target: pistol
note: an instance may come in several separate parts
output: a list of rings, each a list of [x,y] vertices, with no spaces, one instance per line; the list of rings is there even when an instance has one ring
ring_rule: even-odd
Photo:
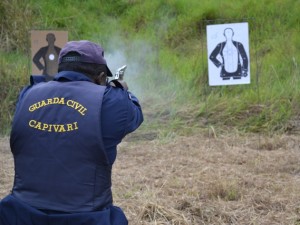
[[[127,67],[127,65],[123,65],[123,66],[117,69],[115,74],[114,79],[119,80],[123,80],[125,73],[125,71]]]

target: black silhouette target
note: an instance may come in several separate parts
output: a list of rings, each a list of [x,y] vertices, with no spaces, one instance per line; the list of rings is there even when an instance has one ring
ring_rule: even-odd
[[[207,25],[207,39],[208,61],[208,65],[209,85],[212,86],[225,85],[250,84],[250,68],[249,45],[249,40],[248,23],[233,23],[229,24]]]

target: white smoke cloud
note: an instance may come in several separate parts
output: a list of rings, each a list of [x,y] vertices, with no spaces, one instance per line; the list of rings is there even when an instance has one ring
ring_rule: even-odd
[[[117,38],[112,38],[106,47],[105,57],[107,61],[108,66],[113,74],[115,74],[116,70],[122,66],[127,64],[127,70],[126,68],[124,79],[128,84],[130,91],[137,95],[142,95],[148,87],[145,87],[145,82],[140,82],[142,81],[149,80],[149,76],[151,73],[155,73],[153,64],[153,59],[155,59],[155,51],[151,45],[145,41],[137,40],[129,42],[125,42]]]

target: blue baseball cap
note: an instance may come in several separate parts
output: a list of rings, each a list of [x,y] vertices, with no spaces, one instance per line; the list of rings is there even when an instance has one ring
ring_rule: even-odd
[[[106,65],[107,71],[107,76],[112,77],[112,74],[110,70],[107,66],[107,63],[104,57],[104,49],[99,45],[95,43],[86,40],[82,40],[80,41],[73,41],[67,42],[60,52],[58,62],[59,64],[65,62],[78,62],[91,63],[103,65]],[[71,52],[75,52],[79,54],[81,56],[71,56],[63,57],[70,53]]]

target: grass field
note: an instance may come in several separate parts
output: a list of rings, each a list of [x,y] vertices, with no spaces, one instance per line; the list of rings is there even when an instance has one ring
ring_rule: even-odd
[[[152,1],[128,0],[105,1],[91,0],[83,4],[80,0],[67,1],[3,0],[0,4],[0,29],[5,32],[0,33],[0,99],[0,134],[8,134],[18,92],[27,83],[30,72],[29,53],[30,48],[28,31],[35,29],[68,30],[69,40],[88,39],[99,43],[104,46],[109,64],[120,66],[124,63],[128,64],[128,76],[137,77],[134,82],[144,94],[167,96],[157,106],[157,111],[166,98],[171,98],[172,104],[168,108],[161,110],[179,111],[186,107],[186,103],[194,106],[194,117],[206,117],[214,125],[227,127],[229,125],[242,132],[285,133],[289,128],[289,121],[299,116],[300,82],[299,56],[300,6],[299,1],[291,0],[282,1],[278,0],[213,1],[185,0],[156,0]],[[205,24],[212,23],[232,23],[249,22],[251,70],[251,85],[208,88],[207,66],[206,31]],[[120,62],[115,56],[122,54],[124,61]],[[209,103],[203,108],[205,102]]]
[[[0,6],[0,57],[0,199],[9,193],[12,185],[14,172],[13,161],[9,148],[8,136],[18,93],[21,88],[27,84],[30,72],[28,49],[28,31],[32,29],[46,29],[68,30],[70,40],[88,39],[103,44],[108,60],[113,66],[121,66],[124,60],[128,66],[126,77],[130,89],[141,100],[145,114],[145,122],[137,132],[128,136],[120,146],[117,160],[113,172],[113,191],[115,204],[122,207],[132,225],[300,225],[300,88],[300,35],[300,2],[295,0],[246,0],[216,1],[182,0],[118,0],[114,1],[96,0],[85,1],[75,0],[71,1],[1,0]],[[250,33],[251,85],[214,87],[208,87],[205,23],[209,20],[216,22],[249,22]]]
[[[227,224],[240,225],[300,225],[300,219],[300,140],[299,135],[285,135],[269,137],[250,134],[243,136],[233,133],[225,135],[200,131],[196,134],[187,136],[171,135],[160,138],[159,130],[155,129],[149,130],[141,130],[128,136],[120,145],[117,159],[113,171],[113,188],[114,204],[123,208],[131,225],[223,225]],[[9,193],[13,182],[13,160],[9,148],[8,138],[2,138],[0,142],[0,199]]]

